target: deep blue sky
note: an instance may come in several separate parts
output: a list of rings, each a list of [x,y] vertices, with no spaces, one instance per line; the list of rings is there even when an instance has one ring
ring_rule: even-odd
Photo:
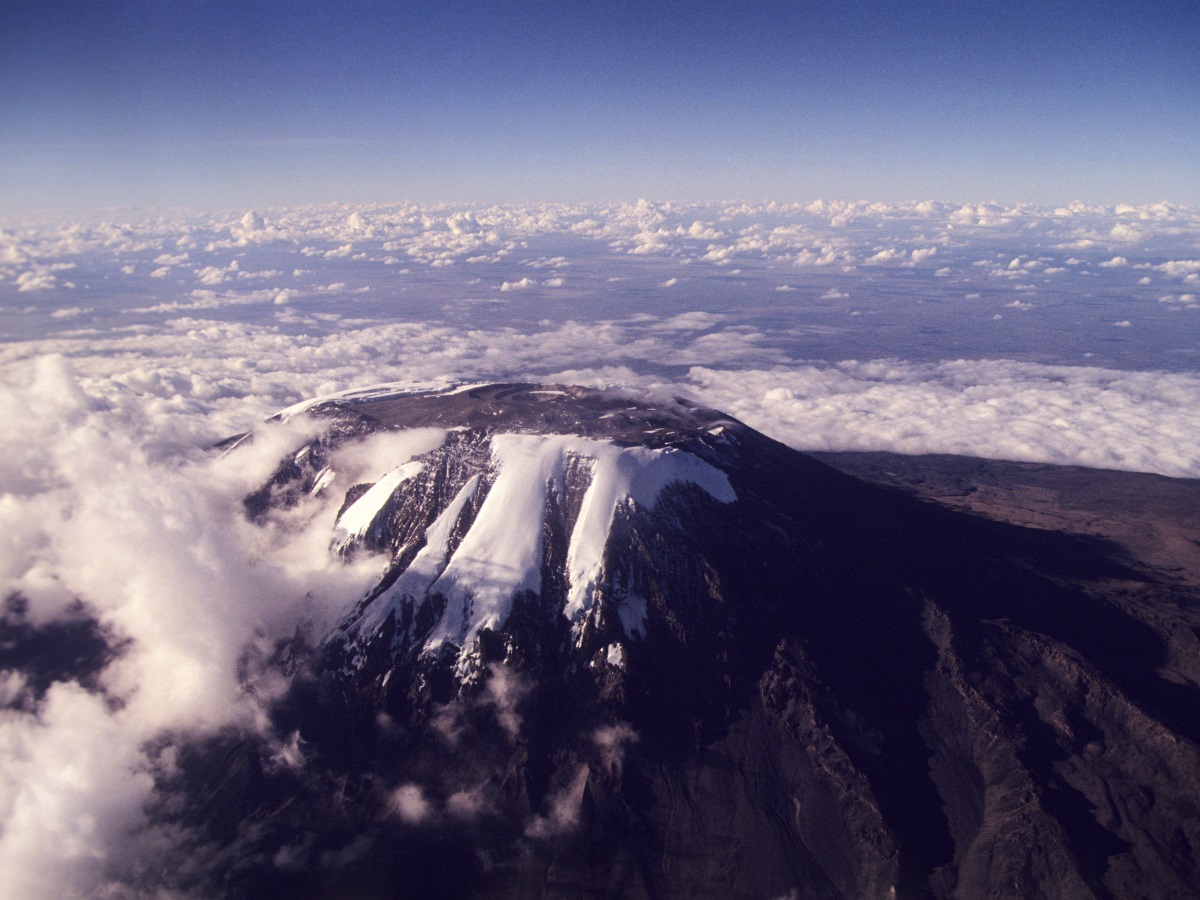
[[[210,0],[5,0],[0,10],[0,199],[7,211],[134,204],[212,207],[329,201],[602,199],[843,198],[1143,202],[1165,199],[1200,206],[1200,4],[1194,2],[855,2],[540,2],[536,0],[281,2]]]

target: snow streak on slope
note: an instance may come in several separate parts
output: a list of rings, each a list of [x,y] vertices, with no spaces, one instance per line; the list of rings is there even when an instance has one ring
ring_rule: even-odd
[[[592,591],[600,577],[604,550],[617,507],[627,499],[644,508],[652,508],[660,493],[668,484],[679,481],[697,484],[721,503],[733,502],[736,497],[724,473],[690,454],[681,451],[648,449],[643,447],[620,448],[604,443],[594,450],[593,480],[587,492],[571,539],[568,557],[570,592],[565,613],[573,623],[580,623],[592,605]]]
[[[448,506],[425,532],[425,544],[395,584],[374,601],[363,614],[357,625],[358,632],[369,634],[378,629],[406,598],[425,597],[446,567],[454,528],[466,505],[474,497],[483,476],[476,474],[469,479]]]
[[[390,471],[342,513],[337,522],[334,539],[335,546],[339,549],[344,549],[356,539],[361,537],[367,532],[397,488],[405,481],[419,473],[423,467],[420,462],[409,462]]]
[[[614,516],[621,505],[652,509],[664,487],[677,482],[693,483],[723,504],[737,499],[724,473],[686,451],[625,446],[575,435],[500,434],[491,437],[491,459],[496,475],[468,531],[452,552],[450,544],[462,512],[478,491],[483,473],[472,476],[424,532],[425,544],[396,582],[365,609],[353,629],[361,636],[369,636],[405,603],[419,604],[439,593],[447,602],[443,613],[424,643],[426,653],[447,645],[465,650],[473,644],[481,629],[499,629],[511,614],[514,596],[524,591],[540,592],[544,547],[544,519],[550,492],[564,492],[568,467],[581,463],[591,475],[570,537],[567,555],[569,595],[563,612],[577,629],[593,605],[595,589],[603,575],[603,558]],[[357,517],[357,506],[368,501],[371,521],[402,481],[395,474],[421,464],[415,461],[388,474],[344,514],[342,522],[352,513],[362,535],[371,524],[366,515]]]
[[[447,642],[462,647],[471,642],[481,628],[498,628],[508,617],[514,592],[539,589],[542,557],[542,522],[548,485],[561,481],[566,447],[572,442],[570,438],[529,435],[496,435],[492,442],[493,455],[500,471],[471,528],[430,591],[444,594],[449,602],[444,615],[428,641],[428,650]]]

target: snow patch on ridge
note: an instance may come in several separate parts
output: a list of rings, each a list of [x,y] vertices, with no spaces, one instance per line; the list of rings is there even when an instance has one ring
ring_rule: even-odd
[[[623,646],[618,643],[608,645],[606,653],[606,660],[608,665],[618,669],[625,669],[625,652]]]
[[[673,449],[657,450],[642,447],[624,448],[609,443],[589,442],[595,446],[583,454],[595,458],[592,481],[585,496],[570,542],[567,560],[570,589],[564,614],[577,626],[593,604],[595,588],[602,573],[603,555],[614,516],[619,505],[627,500],[640,507],[652,509],[664,487],[675,482],[693,482],[721,503],[733,502],[737,498],[724,473],[689,453]]]
[[[399,579],[373,602],[365,611],[356,628],[361,633],[369,633],[381,626],[406,598],[424,598],[445,569],[449,552],[449,544],[454,528],[465,506],[475,495],[482,476],[478,474],[470,478],[447,507],[425,532],[425,544]]]
[[[413,461],[402,465],[387,473],[342,513],[335,526],[334,545],[339,550],[346,548],[352,541],[363,536],[371,526],[384,506],[403,482],[413,477],[423,469],[423,463]]]
[[[332,483],[336,476],[336,472],[331,468],[327,466],[319,471],[314,481],[313,486],[309,492],[310,496],[315,496],[319,494]]]
[[[647,611],[647,602],[645,598],[632,594],[628,594],[617,603],[617,614],[625,634],[631,639],[644,637]]]

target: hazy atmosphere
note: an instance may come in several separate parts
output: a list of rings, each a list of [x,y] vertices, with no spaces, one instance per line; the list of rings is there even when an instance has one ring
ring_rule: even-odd
[[[1200,10],[1192,2],[923,2],[669,2],[551,3],[538,0],[340,3],[208,0],[43,3],[13,0],[0,9],[0,174],[5,213],[44,208],[146,205],[218,208],[319,202],[629,200],[642,196],[675,200],[930,199],[1115,203],[1200,203],[1196,180]]]
[[[306,398],[390,381],[421,388],[497,379],[620,386],[701,400],[798,449],[949,453],[1200,477],[1200,8],[1194,3],[595,3],[234,3],[223,0],[16,3],[0,8],[0,583],[10,631],[91,619],[125,649],[90,680],[40,684],[15,663],[0,674],[0,894],[29,897],[118,895],[153,882],[156,853],[190,840],[148,816],[178,743],[228,727],[263,734],[285,765],[300,765],[262,711],[286,689],[246,660],[308,619],[355,600],[375,571],[369,558],[348,566],[329,555],[326,519],[258,527],[240,518],[241,501],[301,437],[298,424],[263,426],[265,418]],[[239,457],[211,451],[219,440],[255,428],[262,439]]]

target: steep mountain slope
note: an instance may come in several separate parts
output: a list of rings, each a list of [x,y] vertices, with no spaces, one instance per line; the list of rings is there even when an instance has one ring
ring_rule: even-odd
[[[1133,559],[1113,542],[967,515],[846,475],[711,410],[574,387],[488,385],[435,394],[364,392],[288,411],[328,424],[246,502],[247,515],[265,520],[282,508],[324,497],[340,506],[330,552],[381,555],[380,582],[319,630],[280,649],[279,664],[296,677],[273,714],[277,731],[293,735],[293,754],[281,760],[243,737],[214,739],[185,754],[158,819],[201,828],[204,860],[179,876],[180,886],[232,895],[424,896],[1185,897],[1200,893],[1200,618],[1194,584]],[[352,454],[370,445],[378,477],[349,484]],[[388,444],[387,435],[420,433],[421,440]]]

